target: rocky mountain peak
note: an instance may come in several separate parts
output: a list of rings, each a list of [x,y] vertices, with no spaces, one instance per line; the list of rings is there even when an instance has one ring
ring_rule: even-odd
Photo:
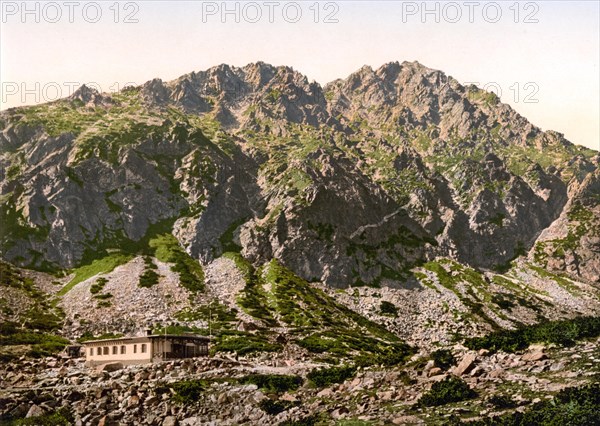
[[[97,90],[84,84],[83,83],[68,99],[81,101],[85,104],[99,105],[106,102],[107,98],[99,93]]]
[[[141,96],[145,102],[151,105],[163,105],[169,100],[170,92],[168,88],[161,79],[155,78],[143,84],[141,88]]]
[[[272,80],[275,75],[277,71],[275,67],[269,64],[259,61],[260,62],[252,63],[247,65],[243,68],[246,75],[245,80],[250,83],[255,90],[265,86],[268,82]]]

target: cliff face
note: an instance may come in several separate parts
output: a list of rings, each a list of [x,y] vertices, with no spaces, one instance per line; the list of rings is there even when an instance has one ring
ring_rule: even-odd
[[[383,280],[410,281],[411,268],[442,255],[476,268],[505,270],[516,257],[529,253],[529,261],[549,270],[564,272],[582,281],[600,281],[600,194],[597,152],[570,144],[559,132],[543,132],[491,94],[462,84],[441,72],[407,62],[386,64],[376,71],[366,66],[350,76],[322,87],[290,68],[258,63],[239,68],[223,65],[166,82],[156,79],[116,94],[99,94],[84,86],[69,98],[43,105],[11,109],[0,113],[0,192],[2,199],[2,258],[20,266],[51,269],[74,267],[116,249],[139,250],[157,233],[172,232],[190,256],[205,264],[227,251],[237,251],[257,265],[275,257],[301,277],[339,287],[361,284],[377,285]]]

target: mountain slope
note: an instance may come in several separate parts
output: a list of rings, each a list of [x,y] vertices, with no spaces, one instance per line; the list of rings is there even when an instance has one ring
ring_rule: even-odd
[[[343,80],[336,80],[323,88],[290,68],[258,63],[239,68],[222,65],[165,83],[157,79],[110,96],[82,87],[68,99],[38,106],[12,109],[1,113],[1,147],[2,247],[3,257],[19,265],[52,270],[81,265],[117,249],[138,253],[152,236],[169,228],[192,257],[206,264],[232,245],[257,266],[275,257],[305,279],[339,287],[364,284],[377,285],[387,277],[403,283],[411,276],[410,269],[442,255],[473,267],[505,271],[511,260],[533,248],[539,235],[561,216],[581,185],[589,189],[595,207],[597,188],[588,182],[599,164],[597,152],[572,145],[556,132],[542,132],[493,95],[472,87],[464,87],[452,78],[416,63],[389,63],[374,71],[367,66]],[[597,281],[593,260],[565,271],[578,280]],[[594,258],[598,246],[587,242],[585,256]],[[584,241],[596,241],[592,230],[586,230]]]

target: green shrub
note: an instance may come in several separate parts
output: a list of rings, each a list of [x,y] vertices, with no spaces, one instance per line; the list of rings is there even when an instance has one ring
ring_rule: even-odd
[[[51,334],[27,331],[20,329],[14,330],[10,329],[11,334],[7,335],[0,335],[0,346],[25,345],[32,345],[30,350],[27,353],[28,356],[38,358],[53,355],[61,351],[69,342],[68,340],[62,337]]]
[[[226,323],[233,323],[237,322],[237,309],[231,309],[225,305],[217,301],[212,301],[210,304],[197,306],[197,305],[192,308],[185,308],[175,314],[175,318],[181,321],[211,320],[213,327],[223,325]],[[224,323],[222,324],[216,324],[218,323]]]
[[[293,375],[273,375],[251,374],[240,379],[240,383],[247,384],[254,384],[264,391],[271,393],[281,393],[298,389],[303,384],[303,380],[301,377]]]
[[[451,351],[446,349],[440,349],[431,353],[431,358],[434,362],[436,367],[441,368],[443,370],[447,370],[457,362]]]
[[[174,257],[175,265],[171,267],[171,270],[179,274],[180,285],[192,292],[204,291],[204,274],[202,268],[198,262],[194,260],[182,251],[176,253]]]
[[[492,395],[487,401],[495,407],[500,409],[515,408],[518,404],[509,397],[505,395]]]
[[[341,383],[351,377],[353,377],[356,371],[356,367],[352,366],[343,366],[339,367],[335,367],[312,370],[312,371],[308,373],[307,377],[312,384],[317,387],[327,387],[336,383]]]
[[[43,309],[41,305],[37,305],[26,312],[26,320],[24,324],[25,328],[29,330],[37,330],[43,332],[50,332],[59,329],[61,325],[61,320],[54,312],[41,311],[40,308]]]
[[[372,365],[395,366],[404,363],[409,356],[414,353],[414,349],[404,343],[396,343],[374,348],[371,353],[365,353],[356,357],[354,361],[357,366],[367,367]]]
[[[497,305],[502,309],[504,310],[508,310],[512,309],[515,305],[513,301],[509,300],[506,295],[501,293],[491,295],[491,302]]]
[[[28,331],[20,330],[8,336],[0,336],[0,345],[16,345],[39,344],[51,342],[60,343],[64,345],[68,344],[69,341],[59,336],[48,334],[39,333]]]
[[[475,426],[484,425],[497,426],[534,426],[538,425],[549,426],[578,425],[592,426],[600,424],[600,383],[596,382],[584,386],[564,389],[557,394],[554,399],[539,402],[535,404],[525,412],[515,412],[481,420],[471,423]]]
[[[4,261],[0,260],[0,286],[6,287],[21,288],[25,288],[27,285],[24,278],[23,278],[18,270],[12,265]],[[30,286],[34,283],[30,282]]]
[[[196,327],[192,327],[185,325],[168,325],[163,327],[155,327],[152,331],[153,334],[160,335],[168,334],[173,335],[198,334],[202,334],[205,330]]]
[[[387,301],[382,301],[380,305],[380,313],[383,315],[394,317],[398,317],[398,310],[396,306],[396,305]]]
[[[323,338],[317,334],[313,334],[302,339],[298,341],[298,345],[306,349],[311,352],[316,353],[321,353],[328,352],[338,346],[337,340]]]
[[[138,286],[144,288],[149,288],[157,284],[159,280],[160,275],[155,271],[157,267],[154,262],[150,256],[144,256],[145,270],[140,276]]]
[[[151,257],[149,256],[144,256],[145,269],[151,269],[155,270],[158,269],[158,268]]]
[[[600,336],[600,317],[586,317],[580,317],[569,320],[553,321],[548,321],[529,326],[524,326],[514,330],[503,330],[491,333],[485,336],[466,339],[464,345],[473,350],[486,349],[492,352],[500,350],[508,352],[513,352],[527,348],[531,343],[540,343],[555,344],[561,346],[572,346],[578,340],[589,338],[595,338]]]
[[[219,239],[222,249],[223,253],[227,252],[232,253],[240,253],[241,248],[234,240],[234,233],[237,228],[242,225],[246,221],[243,219],[239,219],[241,220],[236,221],[229,226],[227,230],[223,233]]]
[[[246,334],[234,335],[227,335],[217,336],[215,344],[212,349],[213,352],[233,352],[239,355],[244,355],[257,352],[277,352],[281,350],[282,346],[278,344],[269,342],[268,338],[258,335]]]
[[[63,407],[54,412],[35,417],[10,420],[4,424],[8,426],[68,426],[74,424],[74,418],[70,411]]]
[[[468,384],[458,377],[447,377],[445,380],[433,383],[431,390],[423,395],[418,401],[418,405],[424,407],[437,406],[449,403],[462,401],[474,398],[477,395],[475,391],[470,388]]]
[[[96,299],[101,300],[105,300],[110,299],[114,296],[110,293],[106,293],[102,294],[99,294],[93,297]]]
[[[186,405],[197,401],[203,391],[205,387],[205,383],[199,380],[187,380],[174,383],[170,385],[175,392],[173,399],[176,402],[181,403]]]
[[[0,325],[0,335],[10,335],[14,334],[18,332],[19,325],[15,322],[9,321],[5,321],[7,322],[1,322]]]
[[[46,341],[39,344],[33,345],[31,349],[27,353],[28,356],[35,358],[40,358],[54,355],[62,351],[66,346],[65,342],[61,341],[55,341]]]
[[[158,284],[159,278],[159,274],[157,274],[154,270],[150,269],[146,269],[143,273],[139,278],[139,284],[138,282],[139,287],[145,288],[149,288],[157,284]]]
[[[259,407],[265,412],[270,415],[276,415],[290,408],[293,404],[288,401],[277,401],[266,398],[259,403]]]
[[[96,282],[90,287],[90,291],[92,294],[96,294],[103,290],[104,287],[108,282],[107,278],[101,277],[96,280]]]

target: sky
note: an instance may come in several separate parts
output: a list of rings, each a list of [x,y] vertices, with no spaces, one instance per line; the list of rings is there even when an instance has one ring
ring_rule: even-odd
[[[104,91],[114,91],[128,84],[139,84],[156,77],[168,81],[188,72],[203,70],[222,63],[239,66],[258,61],[290,66],[321,84],[347,76],[365,64],[376,68],[390,61],[417,61],[431,68],[442,70],[462,83],[473,83],[499,94],[501,99],[542,129],[559,131],[574,143],[600,150],[600,2],[596,1],[458,1],[454,2],[370,1],[256,1],[252,2],[192,1],[112,1],[69,1],[39,2],[1,1],[0,42],[0,109],[48,101],[67,96],[80,84],[91,84]]]

